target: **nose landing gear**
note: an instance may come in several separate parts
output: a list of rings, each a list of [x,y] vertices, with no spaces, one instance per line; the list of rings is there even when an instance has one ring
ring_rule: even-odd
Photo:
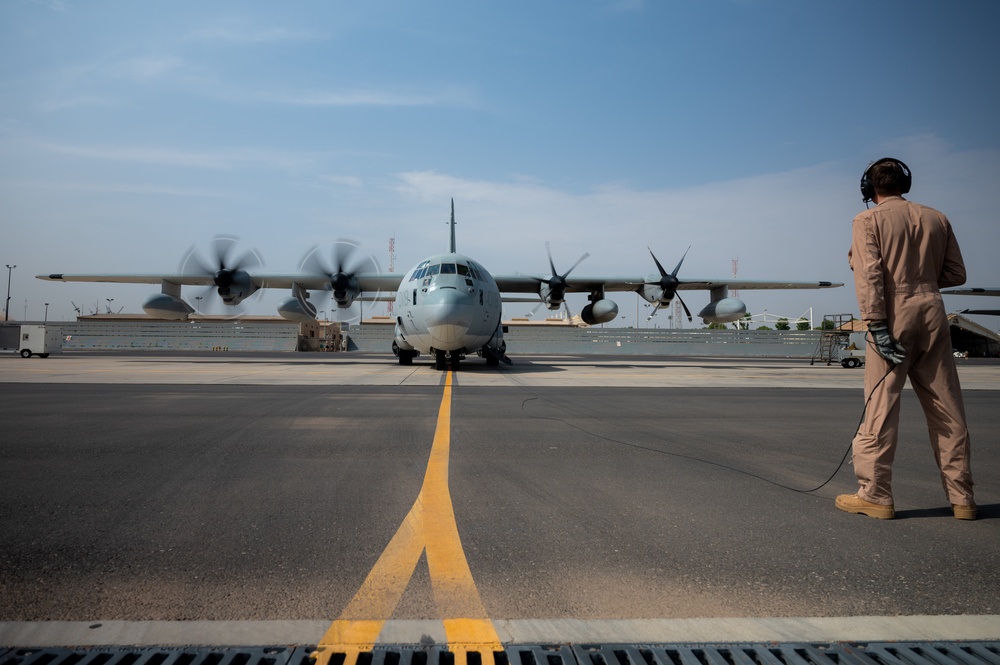
[[[435,369],[441,371],[448,369],[452,371],[458,371],[460,365],[460,361],[462,357],[461,353],[457,351],[451,352],[450,356],[446,351],[440,350],[435,350]]]

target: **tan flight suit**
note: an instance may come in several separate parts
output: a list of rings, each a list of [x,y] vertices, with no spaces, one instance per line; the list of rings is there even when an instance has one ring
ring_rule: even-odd
[[[905,360],[876,387],[891,366],[869,344],[866,352],[865,395],[872,395],[863,424],[853,442],[853,464],[859,483],[858,495],[864,500],[883,505],[892,505],[892,465],[897,443],[901,393],[907,376],[924,410],[933,450],[950,504],[973,504],[969,438],[963,399],[953,355],[949,325],[939,288],[965,284],[965,265],[949,221],[941,212],[892,196],[875,207],[861,212],[854,220],[849,261],[852,268],[861,316],[864,321],[887,320],[890,332],[905,349]]]

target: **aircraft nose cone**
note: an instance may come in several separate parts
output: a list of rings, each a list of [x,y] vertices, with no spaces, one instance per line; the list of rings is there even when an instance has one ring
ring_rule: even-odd
[[[426,314],[426,323],[434,347],[443,350],[456,350],[464,345],[463,340],[469,330],[473,317],[472,299],[470,295],[453,288],[439,288],[427,294],[423,303]]]

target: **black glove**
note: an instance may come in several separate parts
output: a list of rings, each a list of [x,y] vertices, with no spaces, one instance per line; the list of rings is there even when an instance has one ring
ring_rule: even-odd
[[[871,343],[879,355],[888,362],[894,365],[900,364],[904,360],[906,352],[904,348],[890,333],[886,321],[876,321],[869,324],[868,328],[871,339]]]

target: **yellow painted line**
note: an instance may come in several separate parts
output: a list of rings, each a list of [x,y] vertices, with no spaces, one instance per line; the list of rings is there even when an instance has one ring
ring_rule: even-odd
[[[449,650],[455,653],[456,665],[465,665],[467,651],[502,651],[500,639],[486,611],[474,581],[460,540],[448,483],[452,386],[452,372],[447,372],[431,451],[421,490],[411,509],[355,595],[319,641],[315,657],[318,665],[327,665],[333,653],[345,653],[344,665],[355,665],[359,653],[373,648],[386,621],[390,619],[411,580],[421,554],[426,553],[433,595],[445,630]]]

